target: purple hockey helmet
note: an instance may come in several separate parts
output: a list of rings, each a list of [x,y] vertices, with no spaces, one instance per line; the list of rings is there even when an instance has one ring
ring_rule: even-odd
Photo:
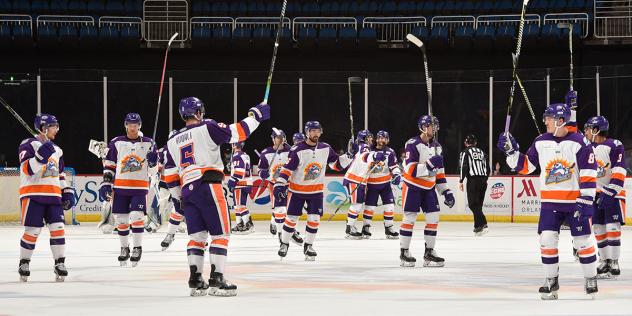
[[[293,145],[295,145],[301,142],[305,141],[305,135],[302,133],[296,132],[298,133],[294,133],[293,136],[292,141],[293,139]]]
[[[286,136],[286,135],[284,131],[280,129],[273,127],[272,129],[271,138],[273,139],[277,137],[281,137],[285,142]]]
[[[125,116],[124,123],[125,125],[130,124],[137,124],[142,125],[142,121],[141,116],[137,113],[129,113]]]
[[[365,143],[367,142],[369,137],[373,138],[373,134],[370,131],[365,129],[358,132],[356,138],[359,144],[360,143]]]
[[[435,131],[439,130],[439,121],[435,116],[429,115],[424,115],[419,118],[418,122],[418,126],[419,130],[421,130],[425,127],[427,127],[431,125],[433,125]]]
[[[317,129],[323,131],[321,124],[317,121],[307,121],[304,128],[305,134],[308,134],[310,130]]]
[[[34,126],[36,130],[36,131],[41,132],[42,128],[46,128],[48,127],[55,126],[59,127],[59,123],[55,116],[53,115],[42,113],[38,113],[40,114],[37,114],[34,120]]]
[[[564,103],[558,103],[554,104],[548,105],[544,112],[543,117],[544,120],[547,117],[551,117],[555,119],[560,119],[560,118],[564,119],[565,124],[570,121],[571,115],[571,111],[568,105]]]
[[[181,99],[178,107],[181,118],[185,121],[192,118],[196,118],[198,110],[201,114],[200,120],[204,115],[205,111],[203,102],[199,99],[195,97],[189,97]]]
[[[608,131],[609,127],[609,123],[607,119],[605,117],[601,116],[594,116],[596,117],[591,117],[584,125],[584,130],[588,128],[592,130],[592,129],[596,129],[600,132],[604,131]]]
[[[376,135],[378,139],[380,137],[384,138],[389,139],[390,139],[390,136],[388,132],[384,130],[379,130],[381,131],[378,131]]]

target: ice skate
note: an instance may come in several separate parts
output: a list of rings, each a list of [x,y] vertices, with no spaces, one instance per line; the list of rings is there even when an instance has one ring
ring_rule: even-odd
[[[475,228],[473,232],[474,232],[475,236],[479,237],[484,235],[488,233],[489,230],[487,225],[484,225],[484,226],[476,228]]]
[[[600,260],[600,264],[597,268],[597,278],[602,279],[607,279],[611,278],[611,274],[610,265],[611,260],[610,259],[606,259],[604,260]]]
[[[65,258],[63,257],[55,260],[54,270],[55,276],[56,274],[55,280],[58,282],[63,282],[68,274],[68,272],[65,266]]]
[[[167,234],[161,243],[162,251],[164,251],[170,247],[175,238],[175,234]]]
[[[118,260],[120,264],[121,267],[123,267],[127,265],[127,261],[130,257],[130,251],[129,247],[121,247],[121,252],[119,256],[118,255]]]
[[[597,276],[589,278],[585,278],[585,294],[590,295],[593,299],[595,298],[598,291],[597,280]]]
[[[131,254],[130,262],[132,263],[132,267],[136,267],[138,264],[141,258],[142,254],[142,247],[134,247],[132,251],[132,256]]]
[[[620,276],[620,270],[618,262],[618,259],[611,259],[609,264],[609,268],[611,277],[615,279],[619,276]]]
[[[21,282],[27,282],[28,278],[30,275],[30,267],[29,269],[30,260],[28,259],[21,259],[19,263],[18,273],[19,273]]]
[[[251,217],[247,220],[249,221],[245,223],[243,229],[242,234],[245,235],[251,234],[255,232],[254,225]]]
[[[444,258],[438,257],[435,250],[431,248],[427,248],[425,249],[424,258],[424,262],[423,266],[426,267],[443,267],[444,265]]]
[[[237,286],[229,282],[224,278],[223,273],[215,272],[215,267],[216,266],[212,265],[212,269],[209,281],[209,290],[208,295],[217,296],[237,296]]]
[[[280,242],[280,247],[278,251],[278,255],[281,257],[281,261],[284,257],[286,257],[289,247],[289,244],[287,243]]]
[[[559,289],[558,277],[553,277],[555,278],[546,278],[543,286],[539,288],[539,292],[541,295],[541,299],[544,300],[554,300],[558,299],[558,295],[557,293]]]
[[[304,243],[304,247],[305,261],[315,261],[315,259],[317,255],[316,251],[313,248],[311,244]]]
[[[347,225],[346,228],[346,234],[345,238],[347,239],[356,240],[362,239],[362,233],[358,231],[356,227],[353,225]]]
[[[416,258],[412,257],[408,249],[402,249],[404,248],[400,249],[400,266],[403,267],[414,267],[416,263]]]
[[[295,244],[300,246],[301,245],[302,245],[304,241],[302,237],[300,235],[298,231],[294,231],[292,235],[290,240]]]
[[[192,265],[190,268],[190,278],[188,282],[190,290],[190,296],[206,296],[208,289],[208,283],[206,283],[202,277],[201,273],[197,273],[197,267]]]
[[[390,226],[386,227],[385,228],[385,235],[387,239],[398,239],[399,237],[399,233],[395,230],[393,225]]]
[[[364,225],[361,232],[362,234],[362,238],[367,239],[369,239],[372,235],[370,231],[370,225]]]

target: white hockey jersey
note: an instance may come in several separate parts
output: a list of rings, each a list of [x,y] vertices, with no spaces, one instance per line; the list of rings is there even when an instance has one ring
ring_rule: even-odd
[[[594,143],[592,144],[597,164],[597,191],[600,192],[605,187],[606,187],[614,191],[618,199],[625,199],[625,191],[623,188],[626,175],[625,164],[625,153],[623,145],[619,140],[609,138],[604,142],[600,144]]]
[[[48,160],[44,163],[39,162],[36,157],[36,152],[43,143],[37,138],[30,138],[23,141],[19,147],[18,152],[20,163],[20,183],[19,192],[20,198],[28,197],[38,202],[45,204],[61,204],[61,199],[62,189],[67,187],[65,179],[63,153],[62,149],[54,144],[55,151]]]
[[[111,173],[114,178],[113,186],[116,193],[136,195],[147,194],[149,186],[149,166],[146,158],[148,153],[153,150],[153,141],[149,137],[140,136],[136,139],[132,140],[124,136],[120,136],[111,140],[108,146],[108,152],[104,160],[104,174]]]

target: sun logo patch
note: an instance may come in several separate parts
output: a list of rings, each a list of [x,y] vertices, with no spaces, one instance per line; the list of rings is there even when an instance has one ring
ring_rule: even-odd
[[[276,179],[280,176],[280,172],[283,166],[283,164],[277,164],[272,167],[272,179]]]
[[[574,172],[573,167],[574,169],[575,163],[571,164],[567,161],[562,159],[556,159],[549,162],[545,169],[546,175],[545,184],[551,184],[563,182],[569,180],[572,176]]]
[[[124,157],[121,162],[122,164],[121,173],[132,172],[134,172],[142,170],[143,164],[143,160],[138,156],[134,154],[131,154]]]
[[[601,178],[606,176],[606,173],[609,167],[609,163],[607,164],[600,160],[597,160],[597,166],[598,164],[597,171],[597,178]]]
[[[51,157],[47,162],[42,168],[42,178],[52,177],[56,177],[59,176],[59,169],[57,161]]]
[[[304,181],[314,180],[318,178],[322,172],[323,169],[321,165],[316,162],[312,162],[307,165],[304,169]]]

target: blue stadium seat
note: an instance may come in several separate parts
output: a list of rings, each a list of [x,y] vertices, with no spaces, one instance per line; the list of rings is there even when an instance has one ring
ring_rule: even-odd
[[[466,51],[472,49],[473,40],[475,32],[474,28],[471,26],[460,26],[455,30],[454,41],[454,47],[459,50],[463,50]]]
[[[495,37],[495,27],[488,25],[479,25],[476,30],[475,34],[474,49],[478,51],[491,51],[493,48],[493,44]]]
[[[31,8],[30,1],[20,0],[13,0],[12,5],[12,9],[14,13],[21,13],[30,14],[31,12]]]
[[[537,49],[539,39],[540,35],[540,26],[535,23],[528,23],[524,25],[523,35],[523,39],[522,50],[528,51]]]
[[[50,6],[48,1],[46,0],[33,0],[31,4],[31,14],[35,13],[36,14],[49,14],[50,12]]]
[[[211,34],[212,40],[210,41],[210,45],[215,48],[220,49],[226,49],[230,48],[232,41],[232,28],[228,26],[223,27],[212,28]]]
[[[356,29],[352,27],[344,27],[339,30],[339,42],[341,49],[346,50],[353,50],[357,48],[357,39],[358,35]]]
[[[416,6],[414,2],[412,1],[402,1],[397,4],[397,9],[398,15],[409,16],[411,16],[415,15],[416,11]]]
[[[206,49],[210,48],[211,44],[211,40],[212,33],[211,28],[207,27],[200,26],[192,27],[191,33],[191,37],[192,49],[196,50],[201,49]]]
[[[14,25],[12,26],[13,42],[12,46],[20,48],[25,47],[32,47],[34,42],[34,38],[30,28],[31,27],[24,23],[22,24]]]
[[[292,1],[287,3],[286,12],[286,16],[291,18],[294,17],[302,15],[302,9],[300,3],[296,3]]]
[[[554,24],[547,24],[542,26],[541,32],[540,43],[540,47],[551,48],[555,47],[560,44],[561,37],[562,31]]]
[[[282,6],[281,2],[272,1],[267,3],[265,9],[265,15],[268,16],[279,16],[281,11]],[[287,6],[286,9],[287,11]]]
[[[79,30],[79,37],[81,41],[92,41],[96,40],[97,36],[97,28],[91,25],[82,25]]]
[[[501,25],[497,27],[495,41],[495,49],[503,51],[511,51],[515,49],[516,27],[515,25],[504,24],[506,25]]]
[[[112,45],[118,41],[119,37],[119,32],[117,28],[107,25],[103,25],[99,30],[99,41],[103,44],[108,45]]]
[[[365,50],[370,50],[377,49],[377,32],[374,28],[370,28],[366,27],[368,28],[363,28],[359,31],[358,38],[358,42],[360,49]]]
[[[493,7],[493,2],[490,0],[483,0],[481,1],[475,1],[474,8],[475,6],[475,12],[483,14],[488,14],[492,13]]]
[[[566,0],[551,0],[548,10],[550,12],[561,12],[568,11],[568,4]]]
[[[428,44],[431,49],[439,51],[446,50],[449,46],[449,31],[447,27],[438,25],[432,28],[431,30],[429,44]]]
[[[209,16],[211,13],[211,6],[209,2],[205,1],[193,1],[191,11],[192,9],[192,15],[195,16]]]
[[[315,29],[310,27],[299,28],[298,35],[298,46],[299,50],[309,51],[313,51],[316,47],[316,43],[317,33]]]
[[[227,3],[225,2],[220,1],[218,2],[213,2],[211,8],[211,14],[214,16],[228,16],[229,12],[229,7]]]
[[[549,8],[549,0],[533,0],[533,2],[528,4],[528,8],[534,12],[535,13],[541,13],[546,12]]]
[[[321,28],[318,37],[318,45],[319,49],[328,50],[333,50],[336,48],[337,40],[337,30],[333,28],[323,28],[322,30]]]
[[[475,1],[463,1],[461,6],[459,14],[470,15],[474,14],[475,12]]]
[[[234,16],[241,17],[248,16],[248,6],[246,2],[244,1],[238,1],[234,0],[236,1],[231,1],[229,4],[229,11],[230,16]]]
[[[251,44],[252,34],[252,30],[248,28],[240,27],[236,27],[233,31],[233,43],[232,43],[234,48],[239,50],[246,49],[250,48]]]
[[[580,38],[582,34],[581,25],[580,25],[576,23],[574,24],[573,25],[573,40],[576,40]],[[568,37],[568,29],[561,29],[561,31],[560,35],[562,39],[567,39]],[[579,42],[575,41],[573,43],[574,45]]]
[[[138,17],[142,16],[142,0],[126,0],[124,6],[124,15],[127,16],[138,16]]]
[[[72,25],[63,25],[59,27],[59,34],[60,44],[65,48],[74,48],[78,47],[79,43],[78,31],[76,27]]]
[[[8,49],[12,45],[10,45],[12,40],[11,27],[9,24],[4,23],[0,23],[0,51]]]
[[[106,15],[105,4],[106,3],[102,0],[88,0],[87,7],[88,14],[93,16],[97,16]]]
[[[351,6],[353,2],[351,1],[341,1],[339,5],[339,12],[340,16],[353,16],[351,13]]]
[[[69,14],[68,9],[68,0],[52,0],[50,3],[50,13],[53,14]]]
[[[449,15],[454,14],[455,5],[453,0],[443,0],[445,1],[441,1],[437,2],[435,10],[437,11],[436,15],[442,14],[440,15]]]
[[[502,14],[515,14],[514,7],[514,3],[518,3],[520,1],[504,0],[499,1],[497,0],[495,7],[497,13]]]
[[[138,26],[134,25],[126,25],[121,28],[120,33],[121,38],[134,39],[139,39],[140,37],[140,32]]]
[[[362,16],[361,12],[365,9],[362,8],[363,4],[364,6],[363,2],[353,1],[355,2],[351,2],[349,6],[348,16],[353,16],[357,17]]]
[[[305,16],[316,16],[320,15],[320,8],[318,3],[314,1],[311,1],[304,3],[302,7],[302,11]]]
[[[105,9],[105,14],[110,16],[112,15],[116,16],[123,15],[125,10],[123,0],[108,0]]]
[[[393,1],[386,1],[382,4],[381,11],[381,15],[386,16],[396,16],[398,13],[398,8],[397,4]]]
[[[12,12],[11,0],[0,0],[0,12],[7,13]]]
[[[37,36],[38,46],[44,48],[48,48],[52,47],[56,45],[58,41],[57,29],[51,25],[48,24],[44,25],[39,25],[37,29]]]
[[[261,51],[269,51],[273,46],[274,40],[273,38],[276,34],[276,30],[273,32],[272,28],[264,27],[258,27],[253,30],[253,40],[252,38],[253,45],[253,49]]]
[[[276,31],[275,33],[271,28],[265,27],[258,27],[253,30],[253,39],[272,39],[273,35],[276,35]]]
[[[249,5],[248,10],[249,15],[254,16],[266,16],[266,4],[262,2],[258,1],[254,2],[253,1],[253,5]]]
[[[380,7],[381,9],[380,2],[372,0],[368,2],[367,11],[365,11],[364,16],[374,16],[379,15]]]
[[[426,41],[429,37],[429,32],[427,27],[425,26],[417,26],[413,28],[410,33],[414,35],[423,41]]]
[[[85,1],[77,0],[70,0],[68,4],[68,10],[71,15],[81,15],[86,13],[87,11],[87,4]]]

